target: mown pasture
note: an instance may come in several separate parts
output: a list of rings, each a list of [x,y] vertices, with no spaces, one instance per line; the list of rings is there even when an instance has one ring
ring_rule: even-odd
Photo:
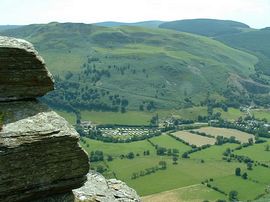
[[[234,129],[221,128],[213,127],[205,127],[195,130],[196,131],[205,133],[216,137],[219,136],[228,137],[226,138],[235,137],[237,141],[238,140],[243,143],[248,142],[250,138],[254,139],[254,135],[250,134]]]
[[[193,185],[176,189],[163,192],[143,197],[142,200],[145,202],[165,202],[163,201],[170,202],[185,201],[200,202],[204,201],[206,198],[210,201],[215,201],[219,199],[227,199],[225,198],[227,197],[220,193],[213,190],[212,189],[200,184],[197,184]]]
[[[216,139],[199,135],[191,133],[187,131],[178,131],[174,133],[171,134],[181,139],[185,142],[189,143],[191,145],[196,145],[198,147],[209,144],[210,145],[214,145],[216,141]]]

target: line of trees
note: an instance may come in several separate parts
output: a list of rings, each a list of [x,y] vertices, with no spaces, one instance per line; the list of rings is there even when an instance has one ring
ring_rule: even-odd
[[[158,165],[156,166],[152,166],[154,167],[147,168],[138,172],[136,172],[132,173],[131,179],[137,179],[137,178],[152,174],[153,174],[158,171],[161,170],[165,170],[167,169],[167,165],[166,161],[159,161]]]

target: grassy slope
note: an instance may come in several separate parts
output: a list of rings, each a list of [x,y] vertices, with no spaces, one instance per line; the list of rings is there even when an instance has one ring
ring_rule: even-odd
[[[205,19],[192,19],[188,20],[181,20],[169,22],[165,22],[158,27],[163,28],[170,29],[185,32],[197,34],[211,37],[216,36],[229,34],[241,32],[242,29],[249,29],[249,26],[245,24],[238,22],[226,20]]]
[[[248,26],[242,23],[237,22],[220,20],[204,19],[196,19],[192,20],[183,20],[164,23],[159,26],[162,28],[164,28],[191,33],[212,37],[232,47],[249,52],[250,53],[257,56],[259,60],[256,66],[257,73],[261,75],[255,80],[260,81],[267,81],[269,84],[270,78],[270,72],[269,68],[270,62],[270,47],[269,43],[270,33],[270,28],[266,28],[258,30],[249,28]]]
[[[192,97],[192,101],[197,103],[205,98],[207,90],[214,94],[220,95],[222,91],[226,88],[227,80],[230,73],[239,75],[245,77],[254,72],[254,66],[257,62],[257,58],[249,54],[231,48],[217,41],[204,37],[167,30],[125,26],[108,28],[91,25],[64,23],[66,24],[51,23],[47,25],[35,25],[25,26],[18,29],[10,30],[0,34],[23,38],[33,42],[36,47],[44,57],[47,62],[49,68],[53,73],[62,75],[66,71],[79,71],[82,66],[87,60],[86,56],[98,57],[100,61],[95,63],[96,68],[101,69],[108,69],[108,65],[115,65],[119,67],[130,65],[130,70],[127,70],[123,76],[118,72],[111,72],[111,77],[102,79],[98,87],[113,92],[118,93],[128,98],[130,102],[130,107],[137,110],[139,103],[143,100],[151,100],[158,104],[160,108],[170,108],[179,106],[185,97]],[[80,82],[83,85],[91,85],[86,79]],[[135,75],[130,71],[135,70]]]
[[[265,74],[270,75],[269,64],[270,66],[270,45],[269,40],[270,34],[270,30],[268,27],[267,29],[255,30],[247,32],[242,32],[240,33],[223,36],[217,37],[216,39],[231,46],[239,49],[246,50],[257,56],[259,58],[258,69],[264,72]]]

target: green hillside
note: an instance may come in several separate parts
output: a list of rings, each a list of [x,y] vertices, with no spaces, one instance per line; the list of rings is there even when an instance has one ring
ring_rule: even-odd
[[[238,33],[243,31],[244,30],[250,29],[249,26],[243,23],[227,20],[205,19],[190,19],[186,20],[181,20],[163,23],[158,27],[168,29],[184,32],[193,33],[195,34],[202,35],[210,37],[221,36],[229,34]]]
[[[263,28],[265,29],[258,30],[254,30],[252,31],[239,33],[225,36],[220,36],[216,38],[216,39],[221,41],[233,47],[251,52],[256,55],[257,55],[260,60],[257,66],[258,70],[270,76],[270,28]]]
[[[47,100],[51,105],[72,109],[94,109],[114,111],[139,110],[153,110],[157,108],[169,108],[193,106],[205,100],[209,95],[219,101],[240,99],[244,102],[249,102],[248,95],[261,91],[266,94],[269,90],[268,86],[259,85],[248,77],[255,73],[254,66],[257,62],[257,58],[251,54],[231,48],[219,42],[206,37],[162,29],[149,29],[141,27],[122,26],[118,27],[101,27],[87,24],[59,23],[51,23],[42,25],[31,25],[3,32],[0,34],[27,39],[33,43],[47,63],[49,69],[55,76],[57,90],[47,96]]]

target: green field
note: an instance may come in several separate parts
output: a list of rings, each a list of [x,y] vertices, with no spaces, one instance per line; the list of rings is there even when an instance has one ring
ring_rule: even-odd
[[[254,201],[255,202],[269,202],[270,200],[270,194],[268,194],[259,199]]]
[[[256,117],[254,118],[263,119],[267,119],[268,122],[270,122],[270,111],[267,109],[255,109],[250,112]]]
[[[225,152],[228,148],[232,149],[238,146],[237,144],[227,144],[229,143],[222,145],[214,145],[209,148],[196,152],[190,155],[190,158],[193,159],[209,161],[221,161],[222,159],[223,152]]]
[[[250,180],[255,181],[261,183],[259,184],[269,185],[270,180],[269,169],[270,168],[267,168],[259,166],[253,166],[253,168],[250,172],[249,169],[247,172]]]
[[[192,202],[197,198],[210,200],[225,199],[228,197],[208,188],[204,185],[199,185],[203,181],[213,179],[210,184],[217,187],[221,190],[228,194],[230,191],[235,190],[239,193],[238,197],[242,200],[254,199],[260,195],[265,193],[265,189],[270,183],[270,169],[254,165],[252,170],[247,170],[247,166],[243,163],[222,161],[223,152],[228,148],[234,149],[238,144],[226,144],[219,146],[215,146],[190,154],[190,159],[185,159],[179,158],[177,165],[174,165],[171,156],[157,156],[155,149],[147,140],[129,143],[105,143],[98,141],[85,138],[86,143],[80,143],[88,153],[97,150],[102,150],[106,156],[111,154],[115,159],[112,161],[106,161],[106,164],[101,162],[97,163],[91,163],[93,169],[100,165],[107,167],[107,171],[103,174],[108,177],[115,177],[125,182],[132,187],[142,196],[149,196],[144,199],[148,202],[153,201],[156,197],[161,198],[167,196],[172,198],[172,200],[186,200]],[[151,142],[160,146],[168,148],[176,148],[180,150],[180,155],[191,148],[165,134],[160,136],[151,138]],[[248,156],[256,160],[261,161],[269,159],[267,155],[262,151],[256,155],[252,154],[262,149],[265,144],[257,144],[234,152]],[[136,178],[137,179],[131,179],[132,174],[158,165],[161,160],[166,161],[167,165],[167,170],[159,170],[154,173]],[[237,167],[241,168],[242,172],[248,172],[248,180],[245,180],[240,177],[236,177],[234,174]],[[198,189],[198,193],[191,197],[183,193],[182,189],[192,190]],[[134,159],[118,158],[122,154],[126,155],[129,152],[136,154]],[[142,155],[145,150],[150,150],[150,156]],[[253,190],[246,194],[244,193],[249,189]]]
[[[159,145],[160,147],[164,147],[170,149],[168,148],[173,149],[178,149],[180,154],[181,154],[191,149],[191,147],[186,145],[181,142],[177,141],[171,137],[167,135],[162,135],[158,137],[151,138],[151,142],[153,142],[155,144]]]
[[[226,112],[224,111],[220,108],[215,108],[214,111],[215,113],[219,112],[221,113],[221,117],[226,120],[230,121],[234,121],[238,119],[241,115],[243,117],[246,115],[238,109],[234,108],[228,108],[228,111]]]
[[[217,187],[223,191],[224,191],[227,193],[228,193],[233,190],[235,190],[239,193],[238,198],[241,200],[247,201],[248,200],[253,200],[258,196],[263,193],[264,193],[266,186],[263,184],[253,182],[249,180],[245,180],[240,177],[237,177],[233,175],[225,177],[217,178],[213,179],[215,180],[210,184]]]
[[[115,160],[111,163],[109,163],[109,167],[115,172],[117,177],[122,180],[126,182],[129,186],[133,187],[142,196],[160,192],[190,185],[197,184],[206,179],[215,177],[222,176],[232,175],[234,171],[235,167],[242,166],[237,163],[216,162],[212,163],[202,163],[198,161],[188,160],[180,160],[178,165],[173,165],[171,158],[153,157],[155,158],[139,158],[132,160]],[[167,163],[167,168],[165,171],[161,170],[153,174],[138,178],[134,180],[131,180],[131,174],[152,166],[157,164],[161,159],[165,159]],[[164,179],[161,182],[160,179]]]
[[[265,148],[268,143],[270,146],[270,141],[268,141],[268,142],[260,144],[256,144],[251,147],[244,148],[240,150],[234,152],[239,155],[244,155],[248,156],[252,159],[262,162],[270,163],[270,151],[265,151]]]
[[[176,116],[179,115],[180,117],[180,118],[193,120],[197,120],[197,119],[199,115],[203,116],[207,116],[207,108],[205,107],[191,107],[193,108],[188,108],[179,110],[177,114],[176,112]]]
[[[168,110],[156,110],[152,112],[144,111],[128,111],[124,113],[109,112],[95,111],[86,111],[88,110],[81,111],[81,119],[91,121],[97,124],[109,124],[132,125],[149,125],[152,117],[158,114],[159,118],[161,121],[167,118],[172,116],[177,118],[197,120],[199,114],[207,115],[207,109],[204,107],[194,107],[192,108],[182,109],[178,110],[174,109]],[[74,113],[61,110],[55,110],[59,115],[63,116],[66,120],[72,124],[76,124],[76,117]]]
[[[160,121],[167,119],[165,118],[173,117],[183,119],[188,119],[196,121],[199,115],[203,116],[207,116],[207,107],[191,107],[193,108],[173,109],[161,109],[150,112],[148,111],[128,111],[124,113],[109,112],[95,111],[89,111],[85,110],[81,111],[81,116],[82,120],[89,120],[95,123],[100,124],[110,124],[131,125],[149,125],[151,118],[157,114],[158,114]],[[240,109],[230,108],[229,107],[228,112],[224,112],[221,108],[214,108],[214,112],[220,112],[223,119],[232,121],[235,120],[241,116],[244,117],[244,113],[239,110]],[[74,113],[68,112],[61,110],[54,110],[62,116],[69,122],[74,125],[76,121],[76,117]],[[263,111],[259,110],[261,111],[256,111],[256,117],[261,118],[268,118],[270,115],[267,111]]]
[[[136,153],[143,154],[143,151],[148,150],[150,151],[150,154],[154,155],[155,152],[153,147],[145,140],[144,141],[140,141],[128,143],[104,143],[100,141],[95,140],[91,140],[87,138],[83,138],[86,140],[86,144],[81,144],[85,150],[89,153],[94,150],[99,150],[103,151],[105,155],[112,155],[118,157],[122,154],[126,155],[127,153],[132,152]],[[89,147],[87,147],[87,144],[89,144]]]

